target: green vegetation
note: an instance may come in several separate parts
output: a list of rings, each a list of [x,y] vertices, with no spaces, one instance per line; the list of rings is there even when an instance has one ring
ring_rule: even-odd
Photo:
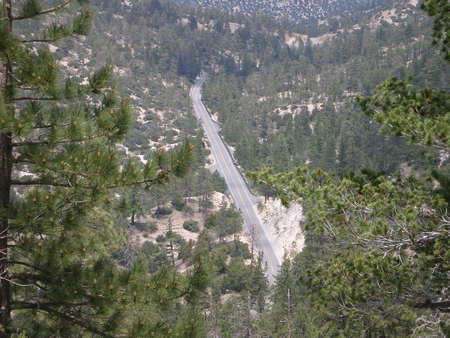
[[[158,228],[158,224],[155,222],[149,222],[147,223],[135,223],[135,227],[140,231],[143,232],[147,232],[152,233],[156,232]]]
[[[192,154],[192,147],[189,142],[170,153],[159,151],[150,156],[146,165],[120,155],[116,144],[123,139],[131,124],[132,116],[129,101],[117,97],[112,77],[112,65],[99,66],[84,84],[71,75],[64,79],[58,70],[57,61],[47,44],[65,37],[88,34],[93,11],[85,7],[74,8],[56,24],[49,24],[42,33],[45,41],[36,41],[27,28],[29,18],[39,23],[34,28],[42,26],[37,19],[71,5],[71,0],[51,9],[35,0],[24,1],[20,9],[11,0],[2,1],[0,28],[0,146],[1,150],[0,195],[1,210],[0,319],[1,335],[7,337],[17,332],[32,336],[77,336],[86,335],[147,337],[151,335],[166,335],[169,330],[194,334],[202,331],[201,317],[197,317],[196,300],[192,295],[205,287],[202,264],[198,262],[190,275],[177,275],[173,268],[160,269],[150,276],[144,262],[138,259],[128,260],[126,270],[112,260],[114,252],[124,247],[124,222],[119,212],[123,205],[116,195],[131,186],[141,185],[149,187],[165,183],[172,177],[182,177],[187,171]],[[167,312],[176,306],[179,315],[168,321]]]
[[[439,190],[432,182],[431,171],[424,172],[419,177],[380,173],[365,169],[355,173],[331,174],[319,169],[313,170],[301,167],[289,173],[275,174],[269,169],[248,175],[260,183],[270,185],[285,204],[295,200],[301,202],[306,211],[305,231],[309,234],[307,249],[292,262],[285,262],[277,283],[273,315],[294,323],[287,335],[314,336],[364,336],[405,337],[414,335],[446,337],[450,334],[448,282],[450,247],[448,212],[448,176],[439,174]],[[433,154],[441,155],[450,153],[450,93],[429,88],[417,90],[408,82],[391,79],[378,86],[372,96],[358,98],[364,112],[382,125],[382,130],[404,137],[411,143],[424,145]],[[445,12],[449,4],[435,2],[432,10],[430,1],[423,7],[440,18],[436,11]],[[280,309],[292,293],[295,298],[288,299],[287,312]],[[270,318],[274,330],[278,330],[275,318]],[[445,160],[441,159],[439,166],[444,170]],[[448,26],[443,32],[450,33]],[[447,39],[446,48],[450,46]]]
[[[277,171],[285,171],[304,164],[333,171],[353,171],[361,167],[369,167],[379,171],[393,172],[407,162],[414,167],[426,167],[430,163],[420,154],[421,148],[407,144],[403,139],[390,135],[378,134],[379,125],[360,113],[354,101],[355,96],[373,91],[378,83],[384,79],[393,76],[400,80],[413,76],[412,85],[418,88],[435,86],[437,96],[439,90],[448,90],[449,71],[429,39],[424,39],[423,32],[429,30],[430,24],[417,13],[404,9],[405,17],[398,25],[383,25],[370,29],[373,19],[362,21],[359,29],[349,26],[343,26],[345,34],[339,34],[334,38],[314,46],[300,44],[297,51],[298,56],[292,59],[282,59],[254,71],[245,78],[224,70],[206,83],[204,96],[211,111],[218,113],[224,136],[228,143],[236,148],[235,155],[241,165],[248,170],[270,167]],[[401,43],[402,49],[396,48]]]
[[[177,211],[181,211],[185,208],[186,204],[183,198],[179,196],[176,196],[171,202],[173,206]]]
[[[397,8],[388,12],[353,10],[352,15],[315,22],[285,23],[263,16],[233,15],[210,9],[181,7],[162,0],[67,2],[28,0],[17,2],[2,0],[0,22],[0,336],[59,337],[370,337],[445,336],[449,334],[448,293],[449,250],[448,207],[450,196],[448,157],[450,141],[448,43],[448,3],[444,0],[425,0],[423,6],[435,24],[407,4],[389,0],[382,2]],[[202,69],[210,75],[203,92],[210,110],[218,116],[224,138],[233,146],[240,165],[249,170],[273,167],[251,174],[261,195],[280,197],[285,204],[295,200],[304,205],[306,248],[295,257],[286,257],[274,286],[268,287],[263,259],[241,240],[243,220],[236,209],[229,207],[225,198],[217,211],[217,192],[227,194],[225,182],[218,174],[205,168],[208,155],[203,133],[192,112],[189,99],[189,86]],[[181,232],[171,222],[179,217],[186,220]],[[432,48],[429,33],[440,50]]]
[[[227,236],[232,235],[241,231],[242,229],[242,219],[239,213],[233,208],[221,208],[218,212],[210,214],[206,219],[205,224],[205,228],[212,230],[217,234],[219,238],[223,238]]]
[[[198,226],[198,222],[196,221],[191,220],[189,221],[185,221],[183,224],[183,228],[189,231],[193,232],[198,233],[200,230]]]

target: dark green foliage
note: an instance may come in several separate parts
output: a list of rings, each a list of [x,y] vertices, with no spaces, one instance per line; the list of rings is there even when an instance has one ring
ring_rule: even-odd
[[[40,2],[41,1],[35,0],[26,0],[22,7],[21,14],[21,16],[28,17],[32,17],[40,13],[42,9]]]
[[[240,292],[249,287],[249,279],[250,277],[248,273],[247,267],[244,263],[243,258],[236,258],[238,259],[233,259],[227,267],[227,272],[222,282],[222,288],[224,293],[232,291],[236,292]]]
[[[88,9],[86,9],[78,16],[74,19],[72,28],[73,34],[80,35],[87,35],[89,32],[91,28],[92,24],[92,16],[93,16],[92,12]]]
[[[439,44],[446,60],[450,62],[450,4],[445,0],[427,0],[422,3],[422,9],[426,11],[428,15],[432,17],[434,21],[433,34],[433,41],[435,44]]]
[[[169,264],[169,260],[165,251],[158,245],[151,242],[147,241],[142,246],[139,251],[139,255],[141,255],[145,262],[148,262],[149,272],[153,273],[159,271],[163,267],[168,264]]]
[[[211,182],[212,180],[212,187],[214,190],[215,191],[225,194],[227,190],[227,189],[225,181],[221,175],[216,171],[212,174]]]
[[[436,192],[440,194],[446,201],[449,206],[450,204],[450,169],[448,169],[444,171],[442,170],[433,170],[432,173],[432,177],[438,181],[440,185]]]
[[[44,39],[55,41],[62,39],[71,35],[73,31],[66,25],[60,25],[56,23],[53,23],[48,27],[46,31],[44,31]]]
[[[181,276],[165,265],[166,254],[164,250],[147,243],[138,254],[126,245],[127,222],[120,212],[134,204],[126,202],[127,187],[140,185],[148,188],[166,183],[169,179],[186,174],[192,159],[192,147],[187,141],[172,152],[157,151],[148,155],[146,164],[122,156],[116,147],[131,126],[132,114],[128,100],[121,100],[116,94],[115,83],[112,79],[113,66],[99,67],[82,85],[75,76],[64,81],[53,52],[39,41],[39,49],[30,44],[39,34],[38,29],[42,28],[45,40],[54,41],[70,35],[86,35],[92,19],[92,10],[80,8],[65,12],[66,17],[74,16],[72,25],[59,25],[67,18],[57,17],[54,23],[34,21],[31,33],[25,19],[55,12],[69,5],[72,1],[64,2],[52,8],[41,7],[38,1],[25,1],[22,13],[14,7],[15,20],[24,22],[23,26],[9,25],[11,18],[2,9],[0,28],[0,92],[1,202],[0,224],[2,235],[0,268],[2,276],[9,277],[0,281],[0,323],[2,335],[8,336],[15,331],[34,337],[62,336],[71,337],[96,335],[108,337],[119,336],[148,337],[153,330],[153,335],[166,337],[168,332],[203,332],[202,325],[194,328],[197,312],[187,310],[185,295],[199,293],[205,286],[201,263],[197,264],[189,276]],[[177,246],[184,245],[183,240],[172,233],[165,239]],[[117,261],[111,261],[112,253],[121,254]],[[15,33],[9,27],[20,30],[20,42]],[[140,212],[135,202],[133,214]],[[132,258],[137,256],[145,257],[145,261]],[[4,5],[16,5],[6,0]],[[169,318],[168,314],[180,314]],[[125,265],[119,268],[118,261]]]
[[[179,196],[176,196],[172,201],[171,203],[174,208],[178,211],[182,211],[186,204],[183,198]]]
[[[240,215],[235,209],[229,208],[221,208],[218,212],[211,214],[206,218],[205,223],[205,227],[213,231],[221,238],[234,234],[241,231],[242,227],[242,220]]]
[[[427,95],[432,99],[448,88],[448,69],[430,44],[418,37],[430,28],[429,21],[424,21],[416,10],[398,5],[399,9],[406,16],[395,25],[382,24],[375,32],[368,24],[376,18],[359,19],[360,29],[354,29],[341,17],[338,24],[347,29],[345,34],[338,33],[335,38],[321,44],[301,43],[298,49],[300,54],[310,56],[291,59],[283,57],[277,59],[268,57],[269,62],[252,71],[246,78],[240,78],[229,72],[222,72],[208,80],[205,85],[204,96],[211,111],[217,112],[225,139],[236,149],[235,156],[245,169],[274,168],[277,172],[292,169],[305,163],[315,168],[320,167],[330,170],[354,170],[359,167],[369,167],[390,172],[396,170],[408,160],[422,167],[427,160],[421,157],[418,148],[407,145],[405,141],[395,136],[384,136],[377,133],[379,125],[359,114],[360,107],[354,104],[354,96],[371,92],[379,82],[391,75],[401,79],[414,75],[413,87],[408,85],[410,90],[436,84],[437,89],[431,92],[417,91],[418,95]],[[251,29],[252,39],[257,39],[257,29]],[[405,48],[402,52],[396,47],[403,42]],[[227,65],[226,59],[220,59],[221,64]],[[322,31],[319,36],[330,31]],[[417,99],[410,95],[411,101]]]
[[[171,214],[172,214],[173,210],[171,208],[162,206],[160,207],[159,207],[155,210],[154,215],[156,217],[160,217],[167,216]]]
[[[158,243],[164,242],[166,238],[165,235],[161,234],[162,235],[158,235],[158,238],[157,236],[156,240]]]
[[[26,147],[18,159],[42,161],[37,171],[44,182],[69,183],[74,189],[44,189],[11,211],[13,219],[31,210],[37,222],[31,217],[18,225],[34,224],[26,233],[18,231],[16,238],[29,240],[24,252],[38,251],[36,238],[43,237],[47,244],[58,238],[54,245],[44,248],[54,253],[50,266],[57,272],[51,282],[60,287],[64,272],[89,286],[81,289],[103,297],[92,297],[95,308],[69,309],[72,319],[85,318],[113,336],[149,337],[204,336],[208,335],[281,337],[374,336],[404,335],[414,317],[405,305],[381,308],[380,301],[404,302],[402,289],[425,290],[424,294],[436,295],[441,288],[448,255],[447,237],[437,238],[435,244],[418,249],[418,258],[398,256],[433,276],[429,279],[414,275],[395,289],[392,282],[397,276],[394,267],[403,263],[393,258],[385,259],[377,252],[362,252],[360,261],[347,251],[349,240],[333,245],[321,237],[309,238],[305,253],[281,272],[273,302],[273,317],[268,324],[255,325],[263,308],[266,288],[261,261],[247,265],[238,263],[251,257],[247,246],[239,241],[217,244],[202,233],[197,244],[185,242],[170,230],[159,238],[161,245],[146,243],[139,249],[124,250],[122,238],[116,234],[119,215],[111,207],[116,204],[108,189],[139,181],[151,188],[149,192],[136,194],[135,205],[130,202],[123,208],[137,212],[163,208],[171,202],[176,210],[186,210],[184,196],[199,196],[199,209],[207,214],[212,191],[226,192],[225,184],[219,176],[199,169],[205,162],[206,152],[193,117],[187,113],[186,91],[174,87],[186,85],[175,74],[193,79],[201,68],[207,70],[223,68],[229,77],[223,77],[213,93],[205,89],[212,111],[218,111],[225,137],[234,146],[240,164],[246,168],[275,167],[277,173],[311,160],[311,166],[335,170],[354,170],[363,165],[391,172],[407,159],[418,156],[397,139],[375,135],[378,126],[357,115],[343,92],[370,92],[375,83],[389,75],[401,77],[424,70],[418,88],[431,82],[442,88],[448,85],[443,68],[426,44],[410,42],[422,34],[421,20],[414,17],[409,20],[407,40],[402,34],[403,26],[383,25],[373,33],[366,27],[353,33],[344,32],[353,19],[344,18],[323,25],[297,28],[299,33],[322,33],[331,29],[344,29],[334,41],[321,46],[300,43],[298,49],[285,46],[284,27],[266,18],[229,17],[200,9],[186,12],[163,0],[136,2],[126,11],[119,0],[101,2],[101,17],[95,23],[99,30],[109,22],[121,22],[110,40],[101,34],[93,36],[93,53],[99,57],[96,68],[110,58],[127,71],[119,82],[137,81],[135,85],[127,84],[126,96],[140,87],[150,90],[141,106],[166,111],[180,133],[156,127],[160,118],[149,110],[125,144],[131,152],[142,154],[149,148],[148,139],[179,144],[188,134],[195,148],[179,146],[177,156],[160,152],[144,157],[150,160],[141,176],[142,165],[138,160],[125,164],[115,150],[102,155],[105,138],[110,149],[122,139],[132,120],[127,100],[121,102],[108,87],[117,85],[105,77],[113,69],[108,66],[82,84],[71,77],[61,89],[61,76],[45,65],[55,63],[44,48],[35,55],[23,53],[22,65],[29,67],[20,81],[34,73],[40,77],[34,80],[39,97],[66,100],[54,107],[35,101],[10,119],[10,111],[0,101],[0,116],[9,121],[1,126],[16,133],[24,143],[35,121],[43,117],[42,124],[71,125],[67,130],[56,128],[49,131],[50,152],[47,148]],[[16,310],[17,327],[26,327],[30,336],[79,336],[91,334],[69,321],[55,319],[41,308],[30,315]],[[92,284],[94,272],[84,279],[71,274],[77,263],[82,262],[82,273],[88,273],[97,257],[108,257],[112,247],[124,255],[118,260],[129,264],[113,272],[121,281],[108,285],[108,268],[117,263],[106,260],[95,266],[95,288]],[[47,40],[56,40],[75,34],[86,34],[91,12],[85,11],[72,24],[50,26],[43,35]],[[208,220],[209,228],[221,238],[240,229],[238,216],[220,212]],[[381,175],[344,176],[357,186],[355,197],[364,189],[380,192],[378,185],[393,183]],[[217,298],[223,289],[222,281],[241,293],[222,306]],[[416,239],[435,219],[431,217],[409,231],[395,236]],[[354,229],[364,229],[364,236],[379,235],[384,229],[378,225],[376,235],[366,231],[369,225],[352,223],[350,230],[339,222],[339,233],[351,234]],[[0,30],[0,50],[13,51],[20,43]],[[435,192],[448,201],[446,173],[444,169],[436,178],[440,183]],[[173,258],[193,267],[192,273],[181,277],[172,268]],[[401,185],[394,193],[411,197],[415,182],[393,181]],[[166,183],[173,173],[181,175],[186,173],[190,161],[196,169],[183,179],[172,179],[169,186],[155,188],[154,183]],[[318,99],[323,105],[310,113],[301,106],[316,94],[323,95]],[[98,144],[82,149],[80,140],[91,135],[100,136]],[[380,266],[389,280],[378,285],[371,278]],[[356,310],[344,308],[332,292],[341,293]],[[113,42],[123,33],[133,48],[120,47]],[[381,50],[390,53],[390,38],[395,47],[404,42],[395,55],[382,57]],[[4,90],[6,98],[22,92],[12,84]],[[275,109],[295,107],[296,114],[273,113]],[[86,107],[92,94],[97,95],[97,109]],[[230,33],[229,21],[242,25],[236,34]],[[81,103],[74,108],[61,109],[79,97]],[[422,190],[415,196],[419,202],[428,202]],[[163,73],[169,88],[163,88],[158,73]],[[44,254],[31,261],[48,264]],[[347,287],[350,281],[359,287],[353,294]],[[59,150],[59,141],[76,143]],[[334,197],[334,191],[318,189],[320,193]],[[132,255],[142,256],[141,262],[133,264]],[[136,74],[144,74],[152,81],[145,82]],[[33,5],[28,11],[36,13],[42,9]],[[405,217],[408,222],[416,210],[410,210]],[[11,271],[25,274],[30,271],[24,268]],[[211,327],[206,327],[205,314],[211,319]],[[339,207],[335,216],[338,223],[342,214]],[[292,97],[277,96],[292,90]],[[52,286],[57,297],[64,292]],[[125,17],[120,20],[111,19],[119,13]],[[307,213],[311,215],[314,205],[311,201]],[[413,294],[413,299],[422,299],[423,294]],[[182,26],[182,18],[188,18],[189,24]],[[28,291],[27,296],[33,297],[39,292]],[[210,284],[212,292],[201,292]],[[359,313],[369,312],[369,320]],[[395,195],[392,201],[405,201]],[[410,57],[421,59],[410,64]],[[86,201],[74,206],[71,201]],[[276,191],[267,189],[267,197]],[[391,106],[397,110],[404,103]],[[228,262],[228,255],[237,258]],[[411,278],[418,284],[411,287]],[[386,70],[394,64],[392,73]]]
[[[168,231],[167,231],[165,235],[159,235],[157,239],[158,242],[172,242],[177,245],[183,245],[185,242],[185,240],[178,234],[170,230]]]
[[[183,222],[183,228],[189,231],[193,232],[198,233],[200,230],[198,226],[198,222],[196,221],[190,220]]]
[[[136,224],[135,222],[135,226],[139,231],[143,232],[147,232],[152,233],[156,232],[158,228],[158,224],[155,222],[141,223],[137,222]]]
[[[192,257],[193,256],[194,242],[193,240],[189,240],[188,242],[183,243],[180,247],[178,251],[178,259],[184,260],[182,261],[184,262],[189,261]]]
[[[251,254],[249,249],[248,244],[247,244],[235,239],[231,242],[227,244],[227,248],[228,254],[232,257],[241,257],[245,259],[249,259],[251,258]]]

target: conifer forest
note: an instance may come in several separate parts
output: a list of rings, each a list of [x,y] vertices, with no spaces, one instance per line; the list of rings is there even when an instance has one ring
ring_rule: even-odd
[[[371,338],[450,338],[450,1],[441,0],[0,0],[0,338]]]

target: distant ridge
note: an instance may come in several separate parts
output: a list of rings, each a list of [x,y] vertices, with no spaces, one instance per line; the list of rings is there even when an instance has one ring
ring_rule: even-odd
[[[394,0],[281,0],[188,0],[171,0],[177,3],[187,5],[198,5],[203,7],[218,8],[234,13],[251,14],[259,13],[274,16],[280,18],[285,18],[296,21],[303,20],[313,20],[324,19],[333,16],[376,9],[382,7],[392,4]]]

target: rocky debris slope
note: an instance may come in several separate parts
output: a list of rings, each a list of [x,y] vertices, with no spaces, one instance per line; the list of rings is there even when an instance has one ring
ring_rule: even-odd
[[[302,208],[298,203],[293,203],[287,208],[282,205],[280,200],[270,198],[264,203],[259,204],[257,210],[258,214],[264,225],[268,229],[268,233],[272,240],[274,251],[280,261],[283,261],[283,257],[295,257],[296,254],[302,251],[305,243],[304,235],[301,229],[300,224],[303,219],[303,213]]]

